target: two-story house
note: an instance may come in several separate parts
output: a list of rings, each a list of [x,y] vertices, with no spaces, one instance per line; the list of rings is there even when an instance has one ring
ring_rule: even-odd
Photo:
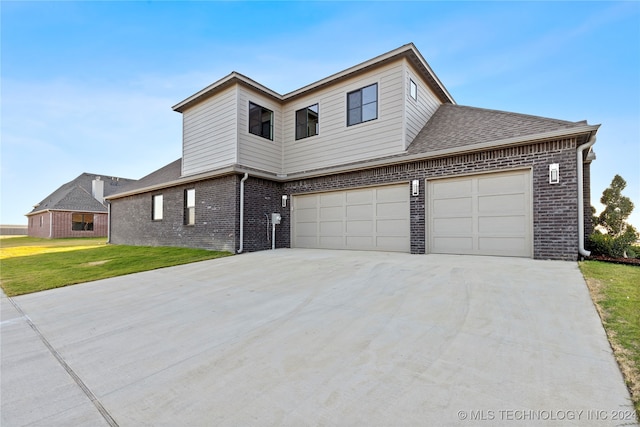
[[[109,198],[111,213],[110,242],[117,244],[189,246],[238,252],[287,247],[393,251],[429,253],[496,255],[575,260],[584,250],[584,235],[590,231],[589,168],[597,125],[463,106],[459,106],[412,43],[286,94],[281,95],[235,71],[172,107],[183,116],[183,157],[149,175]],[[273,213],[281,215],[280,224],[272,225]]]

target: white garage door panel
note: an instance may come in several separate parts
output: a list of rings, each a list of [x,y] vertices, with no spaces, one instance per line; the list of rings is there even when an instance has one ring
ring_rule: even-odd
[[[293,217],[292,225],[293,247],[393,251],[410,252],[410,225],[409,218],[410,212],[409,201],[410,193],[408,184],[379,187],[295,196],[292,203]]]
[[[459,198],[439,199],[435,199],[433,203],[433,211],[434,215],[438,216],[441,214],[449,215],[454,214],[472,214],[472,200],[469,196],[468,198]]]
[[[530,171],[515,171],[510,172],[428,181],[427,185],[428,199],[428,210],[427,233],[430,253],[437,253],[519,256],[532,257],[532,219]]]
[[[448,234],[470,234],[473,230],[473,221],[471,217],[464,217],[462,218],[442,218],[434,219],[433,224],[435,229],[440,230]]]

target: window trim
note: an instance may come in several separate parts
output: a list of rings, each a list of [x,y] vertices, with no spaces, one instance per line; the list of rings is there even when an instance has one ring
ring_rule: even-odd
[[[195,195],[195,188],[191,187],[193,188],[188,188],[184,190],[184,211],[183,224],[187,226],[195,226],[195,210],[196,206]],[[189,205],[189,195],[188,197],[189,192],[193,192],[193,205]]]
[[[164,202],[163,201],[163,194],[154,194],[156,195],[152,195],[152,206],[151,213],[152,213],[151,217],[152,221],[162,221],[163,219]],[[156,200],[159,200],[159,204],[160,210],[158,216],[157,208],[157,204]]]
[[[410,97],[416,101],[418,100],[418,89],[417,84],[414,80],[410,78],[410,89],[409,93]]]
[[[274,129],[274,112],[271,110],[256,103],[249,101],[248,118],[248,130],[250,134],[267,139],[273,141]],[[261,114],[260,129],[260,133],[256,133],[252,131],[252,107],[261,108],[260,116]],[[269,136],[265,136],[263,133],[264,129],[264,125],[266,122],[262,121],[262,116],[266,112],[270,113],[269,130]],[[256,128],[255,124],[253,127]]]
[[[319,102],[311,105],[304,108],[299,109],[295,111],[295,140],[299,140],[319,135]],[[298,121],[298,113],[304,111],[305,113],[305,117],[304,128],[307,134],[304,136],[299,136],[298,130],[302,125]],[[309,128],[309,111],[313,112],[316,116],[315,121],[315,133],[310,135],[308,134]],[[311,110],[315,106],[316,111]]]
[[[347,127],[352,126],[371,121],[377,120],[379,115],[378,106],[379,101],[378,82],[376,82],[360,88],[356,90],[348,92],[346,95],[346,119]],[[362,102],[362,92],[366,89],[371,87],[375,85],[375,101],[371,102],[367,102],[366,104]],[[364,120],[362,118],[364,107],[366,105],[370,105],[375,103],[375,117]],[[360,105],[354,108],[350,108],[350,95],[360,92]],[[350,112],[355,110],[359,108],[360,114],[360,120],[354,123],[350,123]]]

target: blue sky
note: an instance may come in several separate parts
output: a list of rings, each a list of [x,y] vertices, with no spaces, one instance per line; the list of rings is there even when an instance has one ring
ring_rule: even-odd
[[[616,173],[629,183],[624,193],[637,205],[630,221],[640,230],[640,2],[136,2],[1,2],[1,163],[0,224],[27,224],[24,214],[56,188],[84,172],[138,179],[181,156],[181,114],[171,111],[171,106],[235,70],[282,94],[411,42],[416,45],[458,104],[601,124],[595,149],[598,159],[592,164],[592,204],[600,211],[599,198]]]

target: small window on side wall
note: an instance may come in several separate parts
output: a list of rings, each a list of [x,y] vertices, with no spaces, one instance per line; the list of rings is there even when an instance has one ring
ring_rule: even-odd
[[[296,140],[297,140],[317,135],[319,132],[319,113],[318,104],[315,104],[306,108],[296,111]]]
[[[184,193],[185,208],[184,209],[184,225],[195,225],[195,189],[187,189]]]
[[[273,140],[273,112],[270,110],[250,102],[249,105],[249,133],[271,140]]]
[[[349,126],[372,120],[377,119],[377,106],[378,100],[377,87],[377,83],[373,84],[347,94],[347,125]]]
[[[152,220],[157,221],[159,221],[163,219],[163,194],[158,194],[160,195],[156,195],[152,196]]]
[[[417,100],[418,94],[417,87],[416,83],[412,80],[410,80],[410,96],[415,100]]]
[[[72,213],[72,231],[93,231],[94,227],[94,218],[93,214],[86,214]]]

